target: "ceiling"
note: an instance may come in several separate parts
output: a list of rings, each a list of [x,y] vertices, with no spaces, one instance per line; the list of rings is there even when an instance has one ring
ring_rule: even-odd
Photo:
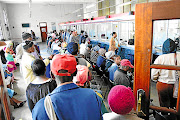
[[[53,4],[51,3],[56,4],[76,4],[91,3],[96,2],[96,0],[31,0],[33,4],[34,3],[37,4],[46,3],[50,3]],[[29,0],[0,0],[0,2],[7,3],[16,4],[25,3],[29,3]]]

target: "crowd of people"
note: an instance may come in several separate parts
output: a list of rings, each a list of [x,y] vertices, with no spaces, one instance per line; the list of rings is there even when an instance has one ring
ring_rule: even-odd
[[[105,95],[103,95],[101,90],[98,87],[92,90],[91,85],[93,84],[98,85],[92,76],[92,71],[96,72],[110,89],[115,86],[122,85],[133,89],[133,69],[134,67],[129,60],[123,59],[117,54],[118,46],[115,39],[117,36],[115,32],[112,33],[112,37],[110,41],[110,47],[108,51],[99,44],[94,46],[90,44],[90,39],[85,31],[81,31],[81,35],[77,35],[77,31],[65,30],[66,31],[60,30],[59,34],[55,31],[48,35],[47,42],[48,51],[51,55],[47,58],[42,58],[40,54],[40,50],[36,43],[34,42],[31,34],[27,33],[22,33],[22,42],[14,49],[11,41],[4,49],[4,54],[6,61],[3,67],[6,79],[5,81],[8,88],[9,97],[14,108],[22,107],[26,101],[19,101],[12,97],[17,94],[13,89],[12,85],[15,81],[13,73],[18,62],[20,65],[20,70],[27,85],[26,93],[27,101],[29,108],[32,113],[32,117],[34,120],[59,119],[92,119],[90,120],[103,119],[102,115],[109,112],[109,111],[104,102]],[[164,75],[167,71],[152,70],[152,78],[156,80],[158,75],[160,75],[157,86],[161,106],[171,107],[169,103],[176,103],[174,102],[167,103],[163,101],[165,97],[164,91],[171,89],[171,93],[173,88],[169,83],[174,82],[170,79],[165,81],[166,76]],[[165,54],[174,53],[176,52],[175,46],[172,48],[166,49],[167,46],[172,44],[170,39],[167,44],[163,49]],[[155,63],[160,63],[165,60],[165,55],[156,59]],[[167,97],[169,101],[174,100],[172,97]],[[176,60],[180,56],[175,53]],[[51,66],[49,71],[47,68],[49,64]],[[174,54],[168,56],[173,58]],[[46,75],[46,71],[50,76]],[[113,112],[113,108],[110,106],[110,107]],[[163,88],[169,88],[166,90]]]
[[[102,114],[110,112],[104,102],[104,97],[101,90],[97,88],[91,90],[91,85],[93,84],[97,85],[96,81],[92,79],[92,72],[93,70],[97,72],[97,74],[104,75],[105,81],[108,85],[110,80],[111,88],[116,85],[117,85],[114,79],[109,79],[109,76],[113,77],[116,70],[120,68],[121,60],[120,56],[116,55],[114,51],[107,51],[99,45],[93,46],[90,43],[90,39],[85,31],[81,31],[81,35],[77,35],[77,31],[73,31],[67,30],[63,31],[61,30],[59,34],[55,30],[50,34],[47,39],[47,44],[48,50],[52,51],[56,50],[56,52],[50,52],[51,55],[47,58],[42,58],[40,54],[40,50],[38,46],[34,41],[34,39],[30,33],[22,33],[22,42],[15,49],[12,42],[8,43],[4,49],[4,55],[7,63],[3,65],[5,76],[5,81],[8,88],[9,97],[14,108],[22,107],[26,101],[19,101],[12,97],[17,94],[13,89],[13,83],[17,81],[14,78],[14,73],[17,65],[20,67],[20,71],[27,85],[26,94],[28,106],[32,114],[33,119],[76,119],[80,118],[85,119],[102,119]],[[133,68],[131,64],[124,64],[125,66],[129,66],[129,68]],[[47,72],[47,67],[49,65],[52,67]],[[46,72],[50,73],[50,77],[46,76]],[[71,108],[71,113],[67,112]],[[130,78],[127,83],[131,82]],[[51,59],[53,61],[50,63]],[[123,82],[120,83],[123,85]]]

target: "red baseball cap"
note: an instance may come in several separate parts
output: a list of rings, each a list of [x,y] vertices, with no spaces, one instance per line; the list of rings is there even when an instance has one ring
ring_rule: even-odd
[[[76,70],[76,64],[77,66],[76,58],[72,55],[63,54],[63,55],[58,54],[54,56],[52,60],[51,69],[52,73],[56,75],[63,76],[71,76],[71,74],[73,74]],[[60,70],[66,70],[69,72],[65,73],[61,73],[57,72]]]
[[[121,62],[121,66],[128,66],[132,68],[134,68],[134,67],[128,59],[122,59]]]

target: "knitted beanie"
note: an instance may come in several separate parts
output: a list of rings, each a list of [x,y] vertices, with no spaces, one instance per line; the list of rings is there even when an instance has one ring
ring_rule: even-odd
[[[25,40],[31,37],[31,34],[27,33],[23,33],[22,35],[22,39]]]
[[[162,50],[163,54],[174,53],[175,53],[177,49],[176,50],[176,45],[174,41],[172,39],[168,38],[163,44]]]
[[[75,55],[77,54],[78,50],[78,44],[73,42],[71,42],[67,45],[67,49],[70,54]]]
[[[110,91],[108,97],[108,103],[110,107],[110,109],[114,112],[118,114],[124,115],[130,112],[134,106],[135,102],[135,99],[132,91],[131,88],[121,85],[116,85],[118,86],[114,86]]]

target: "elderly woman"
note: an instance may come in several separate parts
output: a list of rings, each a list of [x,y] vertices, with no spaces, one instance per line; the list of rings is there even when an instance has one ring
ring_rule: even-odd
[[[176,80],[175,74],[176,74],[175,70],[171,70],[157,69],[152,69],[151,73],[151,77],[153,80],[157,80],[157,82],[156,86],[158,93],[160,105],[162,107],[172,108],[176,106],[176,99],[173,98],[173,92],[174,84]],[[176,45],[174,41],[170,39],[168,39],[163,43],[163,47],[162,49],[163,55],[158,56],[154,63],[154,64],[169,65],[180,65],[180,54],[176,53]]]

